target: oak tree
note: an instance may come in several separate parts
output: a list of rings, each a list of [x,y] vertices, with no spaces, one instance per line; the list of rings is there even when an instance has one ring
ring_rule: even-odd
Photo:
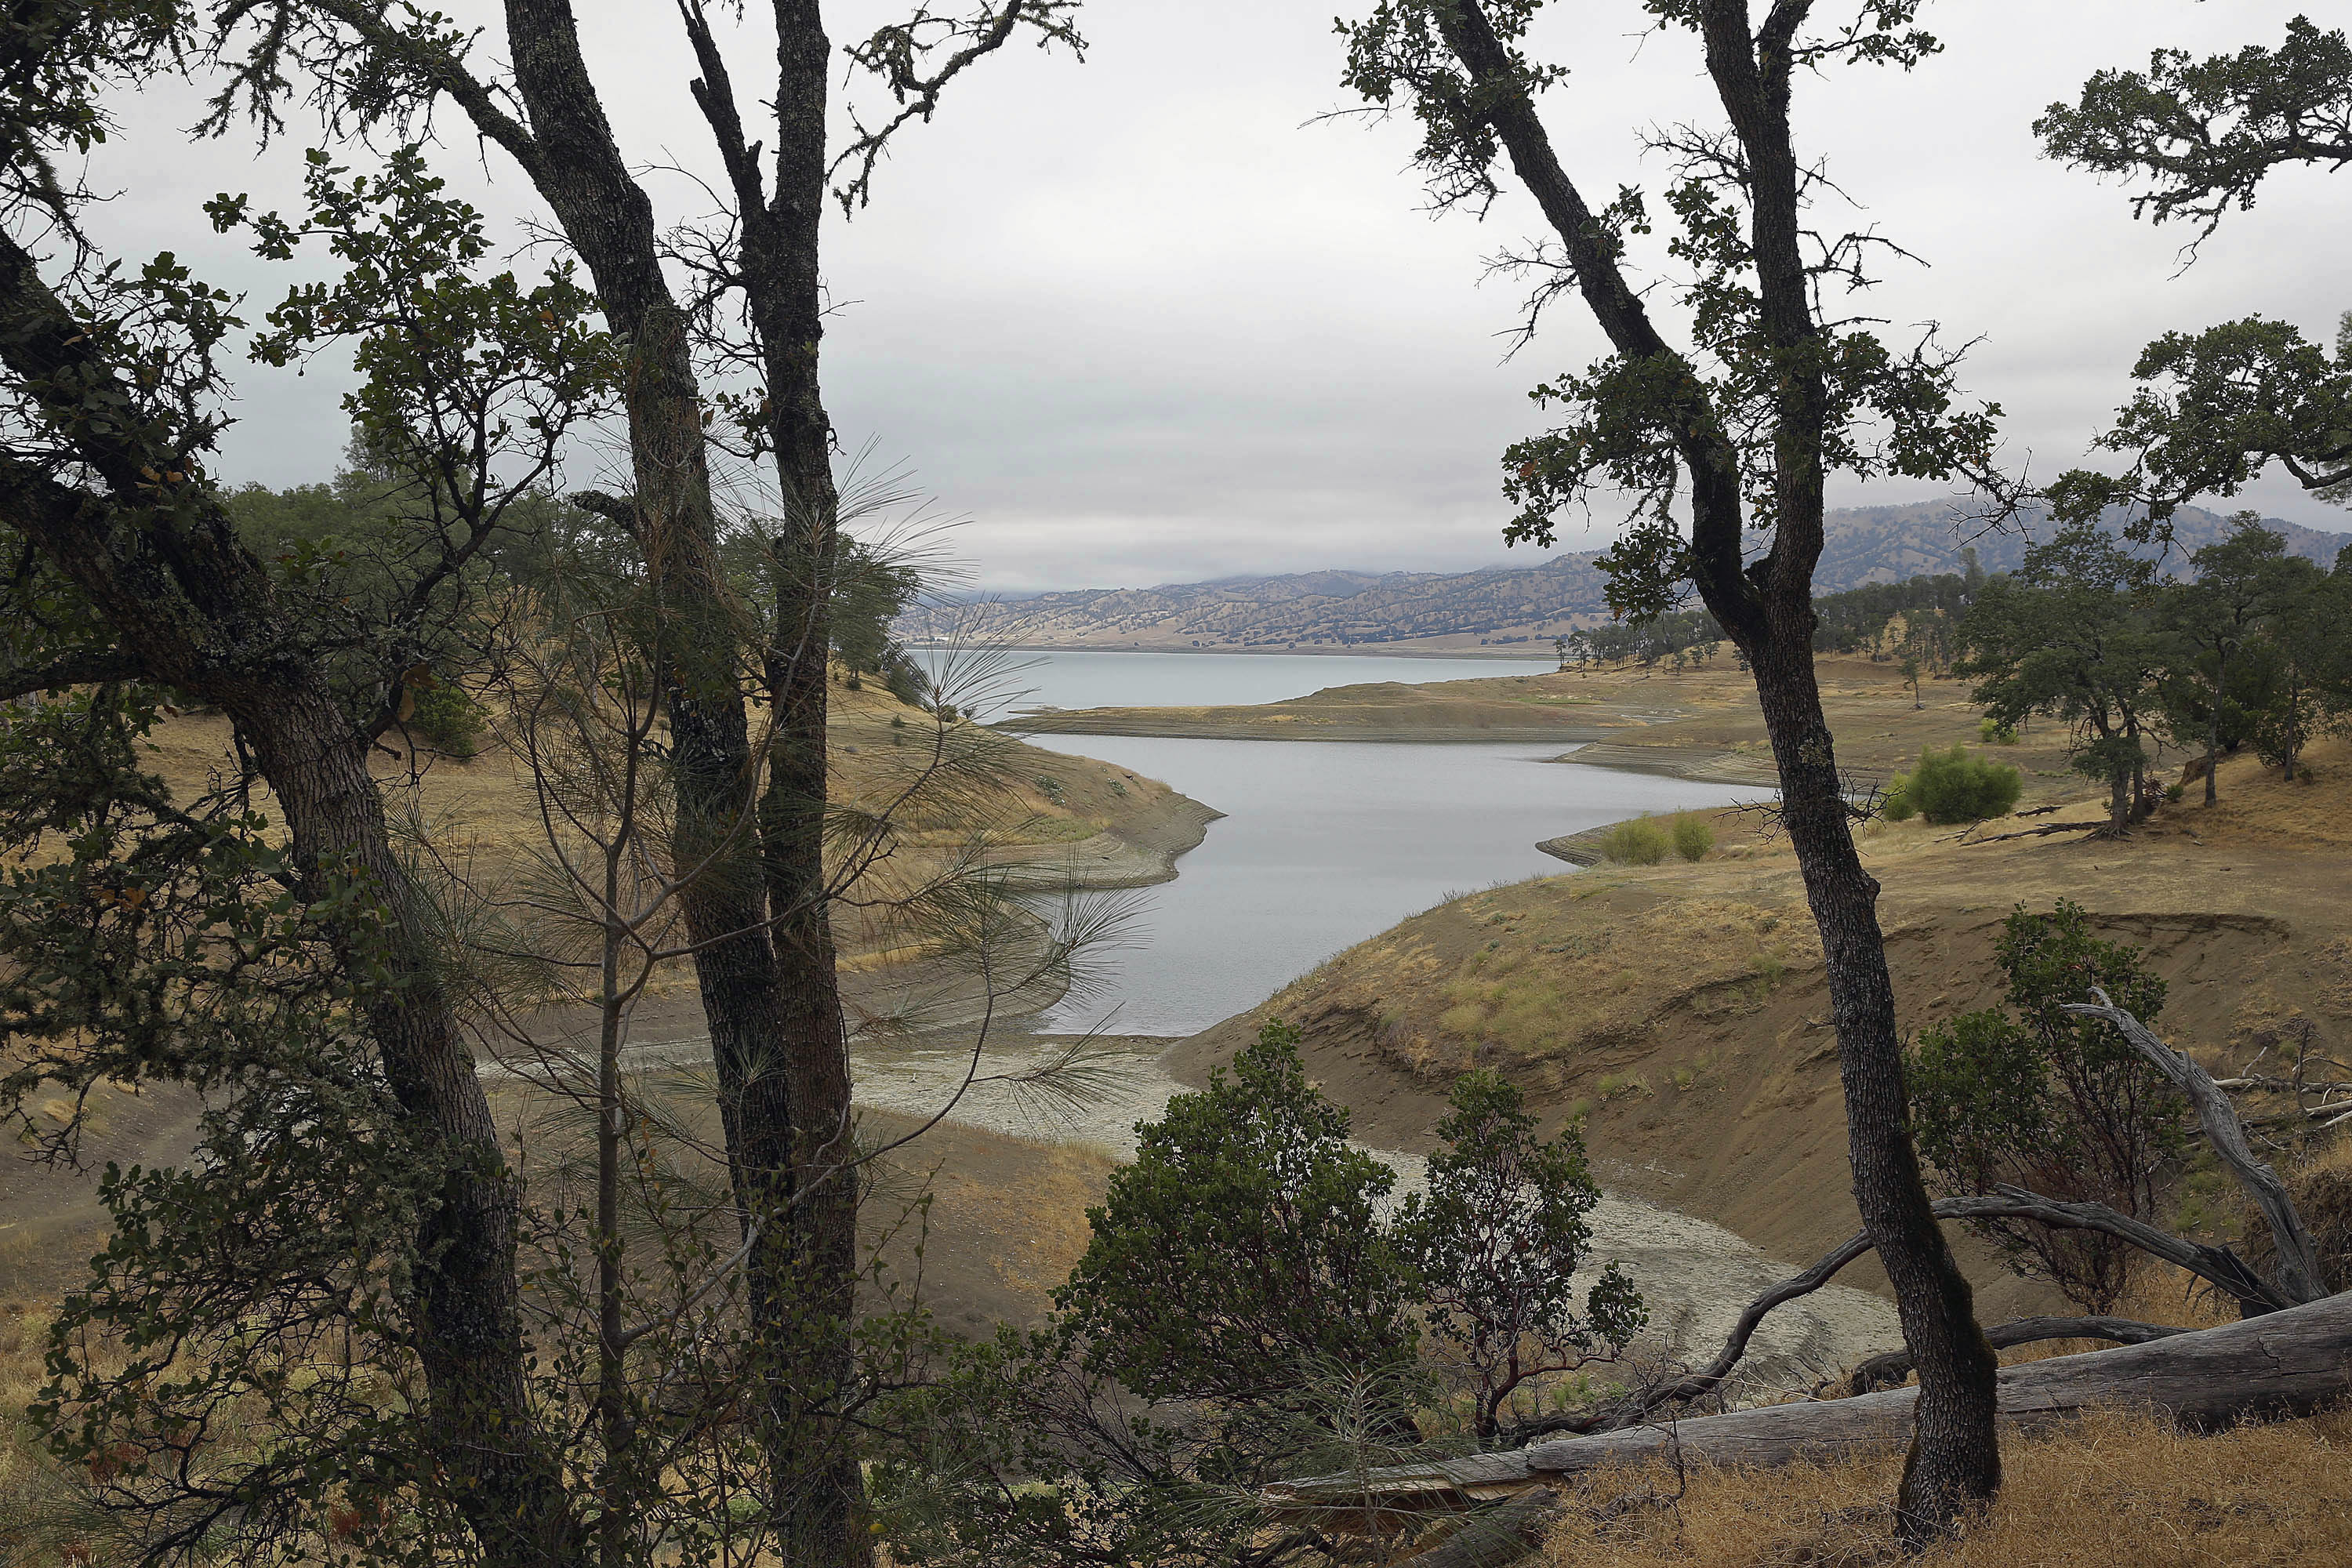
[[[1944,1531],[1998,1486],[1993,1355],[1972,1318],[1971,1293],[1936,1223],[1911,1141],[1893,994],[1875,905],[1877,884],[1862,867],[1813,667],[1812,575],[1823,545],[1824,486],[1832,473],[1949,479],[1989,469],[1995,410],[1957,406],[1955,358],[1928,338],[1899,347],[1831,309],[1840,290],[1862,285],[1880,244],[1864,234],[1819,235],[1806,216],[1823,176],[1801,153],[1791,122],[1795,88],[1842,64],[1912,67],[1936,49],[1909,0],[1875,0],[1824,19],[1809,0],[1776,0],[1759,15],[1746,0],[1655,0],[1643,8],[1662,29],[1693,37],[1722,114],[1719,123],[1666,129],[1653,138],[1681,171],[1664,203],[1688,329],[1672,338],[1632,274],[1631,247],[1654,224],[1648,198],[1630,188],[1596,205],[1565,165],[1537,105],[1570,67],[1532,58],[1526,44],[1541,0],[1381,0],[1361,22],[1345,23],[1348,83],[1373,105],[1410,110],[1423,130],[1418,159],[1439,205],[1485,208],[1507,164],[1538,206],[1549,233],[1526,263],[1543,274],[1538,302],[1576,296],[1608,338],[1609,357],[1538,389],[1562,422],[1507,452],[1506,490],[1523,509],[1508,537],[1549,544],[1562,510],[1630,496],[1629,524],[1604,559],[1612,609],[1638,616],[1669,609],[1690,584],[1753,673],[1782,783],[1782,810],[1822,940],[1848,1111],[1855,1198],[1893,1283],[1923,1386],[1914,1447],[1899,1500],[1905,1531],[1915,1539]]]

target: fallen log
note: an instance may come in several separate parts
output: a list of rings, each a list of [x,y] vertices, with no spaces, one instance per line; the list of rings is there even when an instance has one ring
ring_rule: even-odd
[[[1280,1482],[1263,1493],[1268,1507],[1291,1516],[1373,1504],[1385,1511],[1453,1511],[1507,1499],[1606,1465],[1644,1462],[1676,1449],[1685,1463],[1768,1467],[1907,1447],[1917,1389],[1908,1387],[1849,1398],[1779,1405],[1535,1445],[1522,1450]],[[2016,1427],[2039,1427],[2102,1406],[2141,1405],[2194,1427],[2222,1427],[2243,1420],[2306,1414],[2352,1393],[2352,1295],[2341,1295],[2238,1322],[2135,1345],[2014,1365],[2000,1373],[1999,1411],[2003,1423]]]
[[[2106,831],[2109,825],[2104,820],[2098,822],[2052,824],[1995,835],[1980,838],[1970,838],[1959,835],[1958,840],[1972,847],[2024,838],[2042,837],[2064,833],[2097,834]]]

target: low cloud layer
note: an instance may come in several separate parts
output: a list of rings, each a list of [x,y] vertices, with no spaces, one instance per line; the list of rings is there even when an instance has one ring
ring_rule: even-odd
[[[955,542],[981,583],[1007,589],[1150,583],[1322,566],[1455,568],[1502,560],[1498,452],[1541,424],[1527,388],[1599,353],[1598,335],[1566,304],[1516,361],[1500,363],[1519,289],[1482,276],[1482,259],[1533,232],[1532,209],[1507,195],[1483,223],[1422,212],[1410,123],[1317,118],[1344,108],[1329,5],[1221,0],[1149,5],[1096,0],[1085,65],[1021,48],[978,68],[884,168],[874,205],[830,232],[829,400],[845,444],[906,468],[944,510],[971,518]],[[2160,44],[2203,51],[2278,39],[2291,5],[1947,0],[1924,11],[1948,47],[1913,73],[1843,69],[1800,83],[1800,132],[1863,210],[1822,212],[1822,224],[1875,228],[1933,265],[1895,264],[1863,308],[1905,337],[1928,321],[1972,349],[1968,387],[2004,406],[2012,459],[2044,476],[2073,462],[2121,399],[2139,345],[2159,332],[2258,311],[2332,337],[2352,228],[2352,174],[2286,173],[2180,271],[2184,231],[2132,223],[2124,193],[2039,159],[2030,121],[2100,66],[2139,64]],[[1575,68],[1545,109],[1570,170],[1592,195],[1668,177],[1639,132],[1708,109],[1695,47],[1684,35],[1642,35],[1644,13],[1630,3],[1548,16],[1537,47]],[[136,106],[110,170],[128,193],[104,220],[125,248],[174,247],[263,302],[286,282],[204,233],[198,204],[218,188],[286,191],[293,146],[257,164],[237,142],[184,143],[194,103],[162,95]],[[695,166],[705,159],[665,7],[583,5],[621,133],[637,160]],[[250,375],[225,457],[229,473],[278,485],[326,477],[342,441],[339,370],[322,365],[307,377]],[[466,142],[446,149],[451,174],[509,220],[532,211],[518,175]],[[2352,528],[2352,518],[2273,480],[2247,500],[2319,528]],[[1918,499],[1921,486],[1843,486],[1836,502]],[[835,6],[836,38],[872,26],[883,5]],[[755,70],[761,41],[744,38],[742,81]]]

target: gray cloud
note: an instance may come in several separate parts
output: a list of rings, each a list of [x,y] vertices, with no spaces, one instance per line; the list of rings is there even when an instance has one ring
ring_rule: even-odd
[[[1482,258],[1534,231],[1531,210],[1507,195],[1484,224],[1422,213],[1409,123],[1308,122],[1342,101],[1329,5],[1259,0],[1095,1],[1087,64],[1024,49],[985,63],[886,167],[874,206],[830,232],[827,271],[839,306],[827,343],[829,398],[845,443],[905,464],[944,509],[971,517],[956,542],[983,583],[1008,587],[1126,584],[1316,566],[1453,568],[1501,560],[1498,452],[1541,424],[1526,389],[1600,350],[1591,326],[1563,308],[1516,362],[1497,363],[1519,304],[1515,285],[1480,281]],[[2136,63],[2159,44],[2201,50],[2274,39],[2294,5],[1947,0],[1926,14],[1948,47],[1913,74],[1845,70],[1800,85],[1802,133],[1863,210],[1822,219],[1876,227],[1933,265],[1896,265],[1863,307],[1901,332],[1931,320],[1972,350],[1968,386],[2005,407],[2012,456],[2044,475],[2072,462],[2119,400],[2139,345],[2161,331],[2259,311],[2331,335],[2352,228],[2351,174],[2286,174],[2176,276],[2183,232],[2132,223],[2122,193],[2039,160],[2029,122],[2098,66]],[[1707,109],[1694,47],[1680,35],[1642,37],[1639,6],[1557,7],[1538,47],[1577,68],[1546,109],[1567,163],[1590,192],[1664,181],[1665,166],[1640,153],[1640,130]],[[126,248],[173,247],[265,296],[285,284],[204,232],[196,205],[223,186],[286,195],[293,148],[256,163],[241,142],[186,143],[194,98],[146,99],[101,169],[130,193],[104,219]],[[608,3],[582,6],[624,141],[646,163],[705,161],[667,8]],[[280,484],[325,476],[341,443],[337,370],[251,378],[226,456],[231,473]],[[518,177],[467,142],[447,149],[450,174],[506,219],[530,210]],[[2273,480],[2251,502],[2326,529],[2352,520]],[[835,7],[840,38],[887,11],[880,0]],[[1837,501],[1915,499],[1919,486],[1844,486]],[[670,178],[671,217],[690,216],[700,199]],[[745,37],[739,82],[754,79],[761,40]]]

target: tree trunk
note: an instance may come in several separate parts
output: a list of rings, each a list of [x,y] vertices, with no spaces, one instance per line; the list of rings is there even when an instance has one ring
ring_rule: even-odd
[[[1912,1539],[1942,1531],[1999,1487],[1999,1460],[1991,1399],[1996,1361],[1973,1321],[1971,1294],[1936,1225],[1912,1145],[1892,988],[1874,908],[1877,885],[1863,869],[1853,843],[1812,663],[1811,577],[1823,543],[1823,458],[1829,393],[1817,369],[1781,374],[1773,424],[1772,552],[1751,566],[1745,561],[1744,485],[1739,452],[1693,368],[1665,342],[1600,236],[1602,226],[1566,174],[1513,64],[1478,0],[1460,0],[1432,14],[1449,47],[1486,94],[1485,113],[1564,248],[1580,295],[1621,356],[1659,363],[1677,397],[1645,415],[1665,429],[1690,479],[1692,569],[1704,602],[1750,664],[1782,779],[1783,810],[1823,946],[1839,1037],[1857,1205],[1897,1293],[1906,1342],[1919,1360],[1926,1401],[1898,1505]],[[1822,332],[1802,252],[1800,178],[1790,123],[1790,60],[1784,43],[1759,48],[1743,0],[1706,0],[1697,18],[1712,80],[1746,158],[1761,327],[1791,364],[1818,363]]]
[[[782,1000],[796,1118],[794,1222],[787,1240],[798,1272],[802,1352],[789,1389],[799,1444],[802,1483],[782,1524],[785,1560],[806,1568],[866,1568],[873,1560],[854,1429],[841,1416],[856,1378],[851,1333],[856,1308],[858,1194],[846,1031],[837,983],[825,865],[830,612],[841,549],[833,435],[819,381],[823,306],[819,241],[827,188],[827,94],[831,48],[817,0],[788,0],[777,5],[778,138],[773,199],[746,214],[740,266],[768,382],[770,431],[783,512],[762,673],[772,721],[767,781],[760,809],[763,881],[783,979]]]
[[[562,1476],[527,1399],[515,1259],[519,1191],[440,971],[428,921],[389,840],[380,795],[365,766],[365,745],[278,608],[265,569],[241,546],[216,500],[195,485],[166,497],[142,478],[179,459],[139,447],[140,433],[73,416],[85,395],[129,403],[93,343],[39,278],[30,255],[0,235],[0,358],[17,380],[58,406],[105,496],[77,489],[0,459],[0,497],[14,522],[86,594],[149,679],[218,706],[228,717],[285,813],[296,865],[315,896],[323,867],[344,868],[365,882],[381,923],[326,920],[329,942],[355,975],[380,964],[395,983],[363,988],[361,1010],[384,1073],[417,1144],[445,1161],[441,1204],[424,1221],[412,1314],[433,1455],[491,1564],[572,1565],[585,1545]]]
[[[2217,648],[2217,671],[2209,714],[2203,797],[2203,805],[2210,807],[2218,803],[2216,774],[2219,752],[2219,720],[2223,692],[2226,686],[2226,654]]]
[[[583,63],[566,0],[507,0],[517,78],[545,156],[532,174],[589,267],[613,327],[631,341],[630,425],[646,556],[660,583],[675,644],[671,710],[679,791],[678,867],[698,870],[682,900],[712,1044],[733,1181],[751,1246],[745,1282],[766,1343],[760,1376],[771,1508],[794,1568],[863,1568],[872,1551],[862,1528],[862,1488],[848,1433],[822,1415],[847,1390],[856,1258],[854,1171],[848,1168],[850,1079],[823,884],[826,595],[835,512],[827,425],[816,397],[816,226],[824,194],[825,42],[814,0],[780,5],[779,186],[791,185],[803,210],[770,209],[756,199],[756,154],[723,147],[742,190],[742,280],[768,356],[774,417],[805,428],[778,457],[790,533],[802,519],[813,548],[804,587],[780,595],[767,665],[775,732],[768,755],[754,756],[738,685],[741,627],[717,576],[716,535],[698,397],[682,317],[662,278],[652,206],[624,164]],[[733,113],[721,62],[705,50],[698,100]]]
[[[1989,1498],[1998,1487],[1999,1459],[1990,1394],[1999,1363],[1975,1322],[1972,1290],[1945,1243],[1914,1151],[1893,990],[1874,906],[1879,886],[1862,866],[1853,840],[1807,641],[1790,648],[1751,650],[1759,692],[1781,774],[1782,808],[1822,940],[1839,1044],[1854,1197],[1868,1235],[1893,1284],[1906,1345],[1919,1370],[1923,1398],[1898,1506],[1906,1518],[1935,1530]]]

